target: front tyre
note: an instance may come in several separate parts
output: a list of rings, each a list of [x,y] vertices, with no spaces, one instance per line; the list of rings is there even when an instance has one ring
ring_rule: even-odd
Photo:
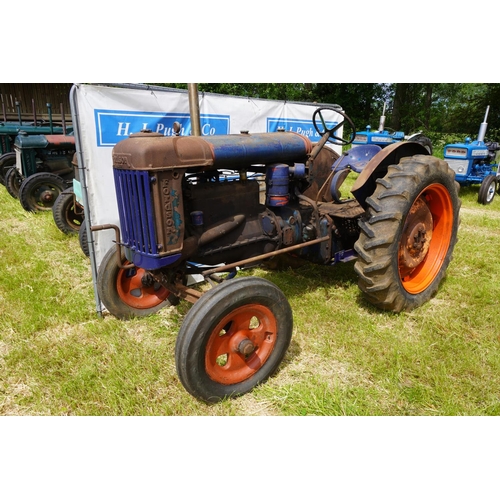
[[[162,308],[171,304],[169,299],[170,292],[158,283],[143,269],[135,266],[128,269],[119,268],[117,260],[116,250],[113,246],[105,255],[100,265],[97,280],[97,289],[99,297],[110,313],[119,319],[129,319],[135,317],[141,317],[153,314]],[[121,255],[122,266],[130,264],[126,259],[122,248]]]
[[[15,166],[7,169],[5,175],[5,185],[7,192],[14,198],[18,200],[20,187],[23,181],[23,177],[19,173]]]
[[[16,162],[16,156],[15,152],[10,152],[4,154],[0,156],[0,184],[5,185],[5,175],[8,169],[15,166]]]
[[[279,288],[265,279],[254,277],[244,277],[225,282],[208,291],[195,303],[186,316],[178,335],[175,352],[176,365],[179,378],[186,390],[196,398],[209,403],[213,403],[229,397],[234,397],[247,393],[274,373],[285,355],[291,340],[293,324],[292,311],[286,298]]]
[[[73,187],[69,187],[59,194],[52,207],[53,218],[56,225],[60,231],[66,234],[77,234],[82,226],[84,219],[84,215],[83,208],[79,207],[75,199]]]
[[[39,211],[50,211],[59,195],[64,191],[66,186],[64,181],[60,176],[47,172],[38,172],[24,179],[21,184],[19,190],[19,199],[22,206],[26,211],[36,212]]]
[[[495,175],[487,175],[483,180],[480,186],[478,197],[478,203],[485,205],[489,204],[493,201],[497,187],[497,181]]]
[[[366,218],[360,222],[360,236],[354,247],[359,256],[354,268],[359,278],[358,285],[368,301],[381,309],[397,312],[411,310],[425,303],[436,293],[451,260],[457,237],[461,201],[458,196],[458,185],[455,181],[454,173],[443,160],[431,156],[418,155],[402,159],[399,165],[390,166],[385,177],[378,179],[374,194],[366,200],[369,207]]]

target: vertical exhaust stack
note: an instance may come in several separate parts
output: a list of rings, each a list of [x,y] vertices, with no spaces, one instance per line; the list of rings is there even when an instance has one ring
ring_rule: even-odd
[[[192,135],[197,136],[201,136],[200,113],[199,109],[198,90],[198,84],[194,83],[188,83],[188,90],[190,113],[191,121],[191,125]]]
[[[22,125],[22,121],[21,106],[20,102],[16,100],[15,104],[17,109],[19,123],[20,127]]]
[[[51,135],[55,134],[54,133],[53,127],[52,112],[52,107],[51,103],[47,103],[48,112],[49,116],[49,120],[50,130]]]
[[[382,115],[380,118],[378,132],[383,132],[384,130],[386,116],[385,115],[386,103],[384,102],[383,110]]]
[[[1,94],[2,110],[3,116],[3,120],[5,124],[7,122],[6,109],[4,101],[3,94]]]
[[[60,108],[62,124],[63,135],[67,135],[66,122],[65,120],[64,107],[63,103],[60,103]]]
[[[487,128],[487,119],[489,111],[490,106],[488,104],[486,111],[484,119],[480,126],[480,127],[477,139],[478,142],[484,142],[485,137]]]

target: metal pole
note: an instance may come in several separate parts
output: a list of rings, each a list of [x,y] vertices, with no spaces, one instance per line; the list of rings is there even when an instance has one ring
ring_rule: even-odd
[[[194,83],[188,83],[188,89],[189,103],[191,122],[192,131],[192,135],[197,136],[201,136],[200,116],[198,94],[198,84]]]

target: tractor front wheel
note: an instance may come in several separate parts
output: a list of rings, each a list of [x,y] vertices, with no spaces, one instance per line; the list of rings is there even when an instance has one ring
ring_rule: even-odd
[[[11,167],[6,170],[5,176],[5,186],[7,191],[13,198],[17,199],[19,196],[19,192],[21,184],[23,180],[16,167]]]
[[[143,317],[154,313],[172,303],[168,300],[170,292],[153,279],[147,271],[138,267],[133,267],[125,269],[119,267],[115,248],[113,247],[105,255],[100,265],[97,280],[97,288],[99,296],[103,303],[111,314],[120,319],[129,319],[133,317]],[[126,259],[123,249],[121,255],[122,266],[131,264]]]
[[[76,202],[74,194],[73,187],[70,187],[61,192],[52,207],[52,211],[55,224],[61,232],[68,234],[74,234],[78,233],[83,223],[84,217],[83,208],[79,208]]]
[[[478,202],[485,205],[489,204],[493,201],[497,187],[497,181],[495,175],[487,175],[483,180],[480,186],[478,197]]]
[[[13,167],[16,163],[16,154],[13,152],[3,154],[0,158],[0,183],[5,186],[5,176],[9,168]]]
[[[51,210],[57,198],[66,187],[64,180],[57,175],[46,172],[39,172],[24,179],[19,189],[19,199],[24,209],[31,212]]]
[[[436,293],[451,260],[457,237],[461,201],[458,196],[458,185],[454,179],[454,173],[443,160],[430,156],[419,155],[405,158],[397,165],[390,166],[385,177],[377,180],[377,186],[372,196],[367,199],[368,209],[366,218],[360,221],[360,236],[354,247],[359,256],[354,268],[359,278],[358,284],[367,300],[381,309],[397,312],[411,310],[425,303]]]
[[[209,403],[217,402],[225,398],[234,397],[247,393],[274,373],[283,359],[291,341],[293,322],[292,311],[286,298],[279,288],[267,280],[256,277],[245,277],[227,281],[206,292],[187,313],[177,338],[175,352],[176,366],[179,379],[187,391],[196,398]]]

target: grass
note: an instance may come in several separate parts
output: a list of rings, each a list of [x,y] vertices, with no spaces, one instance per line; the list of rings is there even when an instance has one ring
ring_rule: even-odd
[[[461,190],[462,207],[459,240],[447,275],[436,297],[415,311],[400,314],[384,313],[362,301],[352,263],[329,267],[310,265],[284,271],[254,269],[252,273],[277,283],[289,300],[294,314],[293,340],[278,374],[246,396],[209,406],[192,398],[183,388],[176,375],[174,356],[175,339],[189,304],[166,308],[151,317],[122,322],[111,316],[97,317],[89,262],[80,249],[77,236],[66,236],[56,228],[51,213],[28,213],[0,187],[0,415],[444,415],[500,415],[500,364],[498,322],[498,298],[500,294],[500,265],[496,256],[500,234],[500,195],[488,207],[477,204],[477,186]]]

